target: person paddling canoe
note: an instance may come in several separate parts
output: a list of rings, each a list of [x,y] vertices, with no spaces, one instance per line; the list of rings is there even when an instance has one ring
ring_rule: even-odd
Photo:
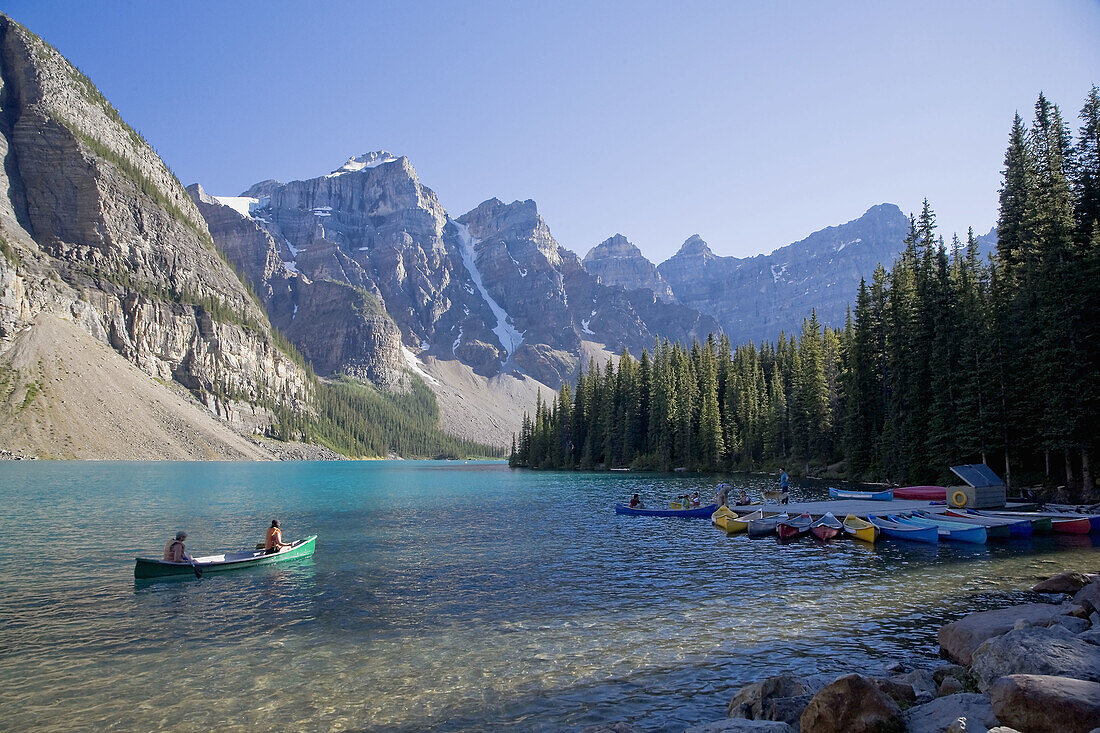
[[[265,542],[265,553],[270,554],[276,553],[282,549],[291,545],[282,542],[281,529],[278,519],[273,519],[271,525],[267,531]]]
[[[177,562],[189,562],[193,559],[186,552],[184,542],[187,536],[186,532],[180,531],[176,533],[175,538],[166,544],[163,557],[164,561]]]

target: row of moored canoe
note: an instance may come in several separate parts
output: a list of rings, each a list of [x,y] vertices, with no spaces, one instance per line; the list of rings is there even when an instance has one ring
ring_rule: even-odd
[[[946,514],[917,511],[880,516],[868,515],[865,519],[849,513],[842,522],[829,512],[817,519],[806,513],[792,517],[785,513],[757,511],[741,515],[722,505],[711,516],[712,523],[729,534],[745,532],[753,538],[777,533],[781,539],[794,539],[810,533],[822,540],[832,539],[842,532],[855,539],[872,543],[881,537],[933,543],[943,540],[983,544],[989,539],[1029,536],[1034,533],[1056,532],[1078,534],[1100,531],[1100,515],[1079,515],[965,511],[948,510]]]

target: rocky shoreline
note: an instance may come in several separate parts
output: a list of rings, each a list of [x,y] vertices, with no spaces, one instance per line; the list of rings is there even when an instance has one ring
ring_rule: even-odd
[[[895,662],[876,676],[864,670],[844,675],[774,676],[751,683],[737,692],[727,706],[727,718],[687,729],[686,733],[1029,733],[1100,733],[1100,574],[1068,572],[1044,580],[1031,589],[1050,600],[970,614],[939,629],[938,638],[944,663],[934,668],[914,668]],[[627,723],[588,727],[581,733],[633,733],[637,729]]]

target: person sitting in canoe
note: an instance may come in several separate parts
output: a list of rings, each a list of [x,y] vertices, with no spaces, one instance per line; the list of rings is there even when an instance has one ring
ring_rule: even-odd
[[[629,508],[635,508],[640,509],[644,508],[644,504],[636,492],[631,499],[629,503]]]
[[[750,502],[750,500],[746,490],[742,489],[739,496],[738,501],[738,505],[748,505]]]
[[[698,491],[695,491],[690,498],[690,508],[697,508],[701,506],[701,503]]]
[[[273,519],[270,527],[267,531],[265,542],[265,554],[271,554],[276,553],[282,549],[291,545],[282,542],[280,523],[277,519]]]
[[[180,531],[176,533],[175,538],[166,544],[164,551],[163,560],[171,562],[189,562],[193,559],[186,553],[184,541],[188,535],[184,532]]]

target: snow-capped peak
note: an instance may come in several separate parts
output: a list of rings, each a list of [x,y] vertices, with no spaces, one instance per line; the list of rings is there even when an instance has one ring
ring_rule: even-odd
[[[397,161],[400,157],[386,151],[374,151],[357,156],[354,156],[348,159],[343,166],[329,174],[325,177],[335,177],[347,173],[356,172],[365,169],[378,167],[383,164]]]

